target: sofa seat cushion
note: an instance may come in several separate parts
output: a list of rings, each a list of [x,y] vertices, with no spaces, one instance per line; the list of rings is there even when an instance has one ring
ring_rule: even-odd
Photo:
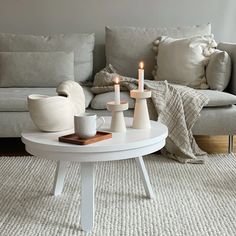
[[[99,110],[102,110],[107,109],[106,106],[107,102],[115,100],[114,99],[114,92],[106,92],[108,93],[99,94],[94,97],[91,103],[91,108]],[[121,100],[128,101],[129,105],[129,109],[134,109],[134,99],[133,99],[129,96],[129,92],[127,91],[120,93]]]
[[[26,111],[28,111],[27,100],[27,96],[31,94],[40,94],[52,96],[56,96],[57,95],[56,90],[56,88],[0,88],[0,111],[11,111],[9,112],[17,111],[21,112]],[[86,101],[86,108],[88,107],[90,103],[93,98],[93,94],[91,92],[88,87],[83,87],[84,92]]]
[[[230,135],[228,134],[236,135],[236,106],[232,105],[233,106],[215,107],[209,107],[203,108],[200,114],[199,118],[194,125],[192,130],[194,135]]]
[[[203,108],[200,114],[199,118],[194,125],[193,130],[192,130],[194,135],[227,135],[229,134],[236,135],[236,125],[235,127],[236,119],[236,106],[232,105],[233,106],[215,107],[209,107]],[[92,112],[90,113],[96,112],[98,116],[111,116],[111,114],[108,110],[104,109],[105,110],[94,110],[90,108],[85,110],[88,112]],[[133,114],[134,110],[129,109],[131,110],[124,111],[124,115],[127,117],[133,117]],[[157,116],[156,115],[148,114],[150,115],[150,119],[155,120],[156,120]]]
[[[208,103],[205,107],[216,107],[227,106],[231,105],[236,104],[236,96],[232,94],[229,93],[212,90],[197,90],[207,96],[209,98],[209,102]]]
[[[209,98],[209,103],[204,107],[216,107],[227,106],[231,105],[236,104],[236,96],[225,92],[223,92],[212,90],[197,90],[202,93]],[[114,100],[114,92],[106,92],[108,93],[99,94],[94,97],[91,103],[91,108],[95,109],[100,110],[106,109],[106,102]],[[130,92],[121,92],[121,100],[123,100],[128,101],[129,105],[129,109],[134,109],[134,99],[130,98],[129,93]]]

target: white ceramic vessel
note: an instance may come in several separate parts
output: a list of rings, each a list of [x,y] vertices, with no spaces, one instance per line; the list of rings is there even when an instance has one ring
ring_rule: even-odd
[[[34,123],[40,130],[50,132],[62,131],[64,130],[73,128],[74,124],[74,115],[78,115],[85,112],[85,98],[83,90],[81,86],[77,83],[73,81],[66,81],[58,85],[57,92],[59,96],[48,96],[44,95],[34,94],[28,96],[28,105],[30,116]]]
[[[92,137],[96,135],[98,129],[105,123],[105,119],[102,117],[97,117],[97,114],[93,113],[85,113],[83,114],[78,116],[74,116],[74,126],[75,134],[79,136],[79,137],[83,139],[87,139]],[[98,125],[98,120],[101,123],[99,124]]]

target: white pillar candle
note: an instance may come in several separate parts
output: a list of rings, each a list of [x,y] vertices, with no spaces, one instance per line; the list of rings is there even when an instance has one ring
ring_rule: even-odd
[[[141,92],[145,91],[144,90],[144,68],[143,70],[144,66],[144,63],[142,62],[141,61],[139,65],[138,76],[138,90]]]
[[[120,103],[120,91],[119,78],[117,77],[115,77],[114,82],[115,82],[114,89],[115,90],[114,99],[115,104],[119,105]]]

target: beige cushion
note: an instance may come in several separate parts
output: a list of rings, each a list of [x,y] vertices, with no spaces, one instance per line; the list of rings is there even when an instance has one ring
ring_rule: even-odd
[[[28,95],[33,94],[39,94],[53,96],[57,96],[56,89],[57,88],[0,88],[0,112],[4,112],[2,111],[9,112],[19,112],[28,111],[27,99]],[[85,104],[86,108],[88,107],[93,97],[93,95],[90,90],[86,87],[82,87],[85,95]]]
[[[216,50],[210,57],[210,59],[206,69],[206,76],[207,82],[210,88],[214,90],[223,91],[227,86],[230,80],[231,72],[231,61],[230,57],[226,51],[224,51]]]
[[[107,109],[106,106],[107,102],[109,101],[113,101],[114,99],[114,92],[106,92],[108,93],[99,94],[95,96],[91,103],[91,108],[100,110],[101,109]],[[134,107],[134,100],[130,97],[129,92],[120,92],[121,100],[127,101],[129,104],[129,109],[133,109]]]
[[[178,39],[165,36],[161,37],[160,39],[155,41],[157,53],[157,68],[155,72],[154,70],[155,79],[159,81],[166,80],[171,83],[183,85],[188,86],[194,88],[198,88],[205,89],[209,87],[206,82],[205,71],[205,65],[209,59],[209,55],[213,52],[213,47],[215,46],[215,42],[212,35],[207,36],[198,36],[190,38]]]
[[[0,52],[0,87],[55,87],[62,82],[68,80],[74,80],[74,56],[73,52]]]
[[[165,28],[146,28],[124,27],[106,27],[106,42],[105,46],[106,52],[106,61],[107,65],[112,64],[117,70],[120,74],[131,77],[136,78],[137,74],[138,65],[141,60],[144,61],[145,67],[145,79],[153,79],[152,72],[154,65],[154,59],[155,55],[152,49],[152,44],[155,39],[160,36],[165,35],[172,37],[178,38],[191,37],[199,35],[207,35],[211,34],[211,24],[206,24],[204,25],[199,25],[187,27]]]
[[[202,93],[209,98],[209,101],[206,107],[214,107],[227,106],[231,105],[236,104],[236,96],[232,94],[224,92],[217,91],[211,90],[197,90]]]
[[[75,81],[79,82],[84,81],[92,77],[93,64],[93,60],[94,38],[94,34],[62,34],[47,36],[26,35],[18,34],[0,33],[0,52],[24,52],[55,51],[63,51],[74,52],[74,71]]]

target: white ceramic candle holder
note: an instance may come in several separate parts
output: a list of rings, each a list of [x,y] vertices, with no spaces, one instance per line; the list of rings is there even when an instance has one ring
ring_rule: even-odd
[[[133,121],[133,123],[132,127],[136,129],[147,129],[151,127],[150,124],[149,111],[148,113],[147,103],[146,99],[151,97],[151,91],[147,90],[142,91],[136,90],[132,90],[131,89],[130,94],[131,97],[136,99],[135,106]]]
[[[126,132],[126,125],[125,123],[123,111],[128,109],[128,103],[123,101],[121,101],[120,104],[116,104],[113,102],[108,102],[107,105],[107,109],[112,112],[112,119],[110,127],[110,130],[113,132]]]

